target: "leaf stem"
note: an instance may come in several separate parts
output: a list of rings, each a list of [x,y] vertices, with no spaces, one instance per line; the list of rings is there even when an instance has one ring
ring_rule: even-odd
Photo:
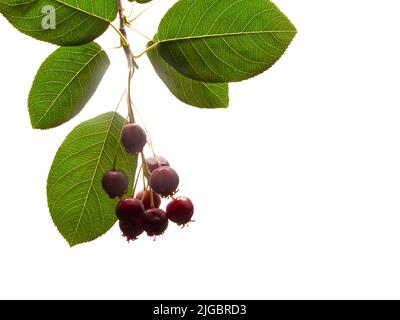
[[[138,55],[133,55],[134,60],[135,59],[138,59],[139,58],[145,54],[150,50],[157,46],[159,43],[160,42],[155,42],[150,46],[148,47],[142,52]]]
[[[120,46],[109,47],[104,49],[105,51],[118,49],[122,48],[122,45],[118,45]]]
[[[131,17],[133,13],[135,7],[135,3],[137,2],[133,2],[131,6],[130,13],[129,12],[129,17]]]
[[[158,0],[153,2],[139,13],[134,17],[128,20],[129,24],[130,23],[134,21],[144,14],[147,11],[155,5],[159,3],[162,0]],[[132,11],[129,17],[129,19],[131,15],[132,15]]]
[[[110,22],[111,27],[117,32],[120,37],[121,42],[121,46],[129,46],[129,44],[125,35],[116,27],[111,23]]]
[[[144,34],[138,30],[132,27],[130,23],[127,23],[126,25],[127,27],[135,32],[144,38],[149,41],[153,41],[154,40]]]

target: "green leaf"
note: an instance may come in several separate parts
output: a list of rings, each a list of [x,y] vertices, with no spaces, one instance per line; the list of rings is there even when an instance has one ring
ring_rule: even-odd
[[[89,42],[95,39],[102,34],[116,17],[118,8],[117,8],[117,0],[23,0],[0,0],[0,11],[16,29],[34,38],[62,46],[81,45]],[[50,17],[49,12],[45,9],[52,8],[47,6],[51,6],[56,9],[55,14],[55,24],[54,28],[49,28],[48,17]],[[42,21],[45,21],[46,28],[43,27]]]
[[[159,54],[157,49],[154,48],[146,52],[156,72],[174,96],[183,102],[190,105],[201,108],[226,108],[229,104],[229,88],[227,83],[206,83],[190,79],[177,71],[164,60]],[[148,47],[150,47],[153,43],[149,43]]]
[[[283,54],[296,34],[296,29],[285,15],[270,0],[180,0],[169,10],[160,23],[158,31],[159,42],[158,46],[159,52],[163,58],[180,72],[193,79],[206,82],[231,82],[244,80],[259,74],[270,68]]]
[[[28,104],[32,127],[39,129],[49,129],[60,125],[71,119],[79,113],[95,92],[107,69],[110,63],[107,55],[98,44],[93,42],[82,46],[74,47],[62,47],[58,49],[48,57],[39,69],[34,81],[29,95]]]
[[[54,222],[60,232],[71,246],[96,239],[110,229],[116,221],[115,208],[118,200],[111,200],[103,190],[101,182],[103,174],[108,170],[112,168],[114,155],[116,150],[122,128],[125,121],[117,112],[110,112],[80,124],[69,134],[57,152],[49,174],[47,186],[48,205]],[[129,177],[134,177],[137,164],[137,158],[126,154],[121,144],[118,150],[117,168],[127,173]]]

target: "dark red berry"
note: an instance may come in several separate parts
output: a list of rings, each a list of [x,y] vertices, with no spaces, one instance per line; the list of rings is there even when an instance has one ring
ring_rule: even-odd
[[[153,190],[157,193],[164,197],[172,195],[176,192],[179,184],[179,177],[175,170],[170,167],[164,166],[165,167],[160,167],[153,171],[150,177],[150,185]]]
[[[121,141],[125,148],[128,153],[132,154],[136,154],[142,152],[145,145],[147,141],[147,137],[145,132],[138,124],[132,123],[133,124],[129,124],[125,125],[122,131]]]
[[[135,240],[144,230],[145,211],[142,203],[139,199],[129,198],[128,199],[124,199],[119,202],[116,209],[116,214],[119,220],[119,225],[122,232],[129,242],[129,240]]]
[[[161,197],[156,193],[148,190],[145,193],[142,191],[137,194],[135,198],[141,200],[144,206],[145,210],[147,210],[153,208],[159,208],[161,204]],[[154,206],[152,208],[151,203],[151,194],[153,194],[153,202]]]
[[[130,221],[136,224],[143,225],[144,221],[145,211],[142,201],[139,200],[134,198],[128,198],[120,201],[117,206],[116,211],[116,215],[120,221]]]
[[[166,216],[166,212],[161,209],[155,208],[154,209],[150,209],[145,211],[145,218],[144,229],[147,233],[148,236],[156,236],[160,235],[164,233],[168,226],[168,220]]]
[[[149,171],[152,172],[161,166],[170,166],[169,162],[162,156],[157,156],[157,158],[155,157],[150,157],[146,159],[146,161]]]
[[[124,172],[116,170],[112,171],[109,171],[105,173],[102,179],[102,186],[106,193],[113,199],[117,197],[121,197],[126,193],[128,189],[129,181],[128,177]]]
[[[143,228],[143,224],[137,224],[129,220],[120,220],[119,223],[120,230],[122,231],[124,237],[125,236],[129,242],[131,240],[136,240],[138,236],[139,236],[143,233],[144,229]]]
[[[194,207],[192,202],[189,198],[185,197],[178,197],[170,202],[167,206],[166,211],[167,218],[173,222],[179,225],[185,225],[190,222],[193,216],[194,212]]]

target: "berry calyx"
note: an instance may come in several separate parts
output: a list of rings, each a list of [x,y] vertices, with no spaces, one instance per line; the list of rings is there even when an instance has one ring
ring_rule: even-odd
[[[121,197],[126,193],[128,189],[129,181],[128,177],[124,172],[117,170],[110,170],[112,171],[108,171],[103,175],[102,182],[102,186],[105,191],[109,196],[112,200],[113,199],[117,197]]]
[[[119,223],[120,230],[122,231],[123,236],[127,238],[127,241],[134,240],[136,240],[143,232],[144,231],[143,224],[137,224],[129,220],[120,220]]]
[[[191,220],[193,216],[194,212],[194,207],[192,202],[189,198],[185,197],[178,197],[170,202],[167,206],[166,211],[167,218],[178,225],[184,225],[188,224]]]
[[[128,198],[120,201],[117,206],[116,211],[116,215],[120,221],[129,221],[139,225],[143,225],[144,221],[145,211],[142,201],[139,200],[134,198]]]
[[[150,173],[154,171],[156,169],[162,166],[170,166],[169,162],[162,156],[153,157],[146,158],[146,163]]]
[[[176,171],[170,167],[164,166],[165,167],[160,167],[153,171],[150,176],[150,185],[153,190],[161,196],[166,197],[172,195],[176,192],[179,185],[179,177]]]
[[[135,197],[137,199],[141,200],[144,206],[145,210],[151,209],[154,208],[159,208],[161,204],[161,198],[157,193],[147,190],[149,191],[142,191],[138,193]],[[153,195],[153,204],[154,206],[151,205],[151,195]]]
[[[137,154],[143,151],[143,149],[147,142],[147,137],[145,131],[138,124],[134,123],[126,124],[122,130],[121,141],[125,148],[128,153],[133,154]]]
[[[167,219],[165,211],[161,209],[155,208],[154,209],[150,209],[145,211],[145,215],[144,228],[148,236],[158,236],[163,234],[164,233],[168,226],[168,219]]]

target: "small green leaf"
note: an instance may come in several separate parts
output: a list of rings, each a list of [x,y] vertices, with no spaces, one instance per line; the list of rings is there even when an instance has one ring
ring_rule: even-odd
[[[193,79],[206,82],[231,82],[245,80],[261,73],[270,68],[283,54],[296,34],[296,29],[285,15],[270,0],[203,0],[199,1],[187,0],[180,0],[169,10],[162,20],[158,29],[159,42],[158,46],[159,52],[163,58],[180,72]]]
[[[39,129],[49,129],[60,125],[71,119],[79,113],[95,92],[107,69],[110,63],[107,55],[98,44],[93,42],[82,46],[74,47],[61,47],[49,56],[41,66],[35,78],[29,95],[28,104],[32,127]]]
[[[226,108],[229,104],[229,88],[227,83],[206,83],[190,79],[177,71],[165,61],[159,54],[157,49],[154,48],[146,52],[156,72],[171,92],[176,97],[183,102],[190,105],[201,108]],[[150,46],[155,43],[149,43]]]
[[[14,27],[23,33],[40,40],[63,46],[81,45],[92,41],[102,34],[116,17],[117,13],[117,0],[43,0],[0,0],[0,11],[9,21]],[[54,26],[51,24],[55,22]]]
[[[114,155],[116,150],[122,128],[125,121],[118,113],[112,112],[102,115],[80,124],[69,134],[57,152],[48,177],[47,188],[48,204],[52,218],[59,231],[71,246],[96,239],[110,229],[116,221],[115,208],[118,200],[111,200],[103,190],[101,182],[103,174],[108,170],[112,168]],[[121,144],[118,150],[117,168],[124,171],[131,179],[131,186],[137,165],[137,158],[126,154]]]

